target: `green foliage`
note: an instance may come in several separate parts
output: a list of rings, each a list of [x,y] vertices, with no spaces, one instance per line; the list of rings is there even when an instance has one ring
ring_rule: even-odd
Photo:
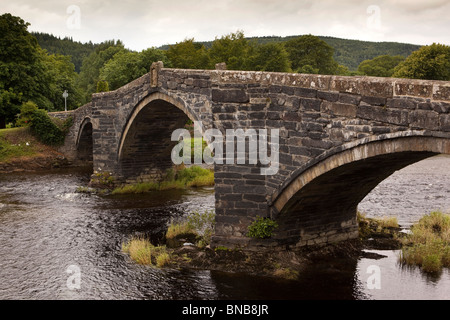
[[[148,239],[138,237],[134,237],[126,243],[122,243],[122,251],[130,255],[130,258],[139,264],[152,266],[156,264],[156,267],[160,268],[165,266],[171,262],[171,257],[166,247],[164,246],[156,246],[152,245]]]
[[[211,210],[205,210],[203,213],[196,211],[189,214],[187,218],[187,223],[188,227],[195,231],[201,238],[200,240],[202,245],[206,245],[210,243],[212,235],[213,235],[215,226],[215,212]]]
[[[383,77],[390,77],[393,75],[395,67],[400,63],[406,59],[402,56],[395,56],[383,55],[374,58],[370,60],[364,60],[358,67],[358,71],[362,74],[370,76]]]
[[[255,54],[252,60],[251,70],[265,71],[272,72],[288,72],[292,71],[288,53],[282,44],[272,43],[268,43],[266,44],[258,45],[255,50]]]
[[[165,179],[161,181],[146,182],[129,185],[124,185],[113,190],[112,194],[147,193],[145,192],[175,189],[183,189],[191,187],[195,187],[210,186],[214,185],[214,175],[213,171],[196,166],[193,166],[188,168],[183,168],[176,171],[170,169],[167,171]]]
[[[104,80],[99,80],[97,83],[97,87],[96,91],[97,93],[104,92],[108,92],[109,90],[109,86],[108,81]]]
[[[212,43],[212,45],[209,51],[212,67],[217,63],[225,62],[228,70],[250,70],[252,57],[255,49],[254,45],[245,38],[242,31],[237,31],[236,33],[232,33],[224,36],[219,39],[217,37]]]
[[[450,46],[434,43],[429,46],[422,46],[419,50],[415,51],[404,61],[397,66],[393,75],[393,77],[403,78],[418,79],[439,80],[450,81]]]
[[[93,52],[98,45],[91,43],[93,42],[84,43],[73,41],[73,39],[68,37],[62,38],[53,36],[49,34],[37,32],[30,33],[36,38],[40,46],[51,54],[58,55],[62,55],[68,57],[74,65],[75,69],[75,72],[79,73],[81,69],[82,62],[89,54]]]
[[[154,48],[150,48],[140,52],[120,51],[113,56],[110,60],[106,62],[100,70],[100,77],[108,82],[112,91],[136,79],[149,72],[152,63],[158,61],[162,61],[165,67],[169,67],[172,65],[163,51]]]
[[[175,68],[207,69],[210,63],[209,58],[208,52],[204,46],[198,43],[194,42],[194,38],[190,39],[187,39],[182,42],[170,46],[167,52],[167,56]]]
[[[416,265],[420,267],[426,272],[436,272],[440,271],[442,267],[450,268],[450,215],[439,212],[433,212],[423,217],[415,224],[411,228],[411,232],[403,242],[403,246],[400,258],[401,262],[407,265]]]
[[[60,145],[64,143],[65,134],[51,119],[48,115],[46,110],[40,109],[32,102],[27,102],[22,105],[21,111],[18,123],[23,124],[29,126],[33,135],[37,137],[41,142],[47,145],[55,146]]]
[[[45,110],[62,110],[64,106],[62,94],[65,89],[69,91],[69,106],[78,107],[81,103],[81,96],[76,88],[75,81],[77,75],[74,70],[74,66],[71,62],[69,57],[58,55],[50,55],[39,46],[35,37],[30,34],[27,29],[29,25],[20,18],[4,13],[0,18],[0,128],[4,126],[5,122],[13,122],[23,102],[32,101]]]
[[[289,55],[290,61],[291,59],[292,68],[295,72],[306,73],[333,74],[337,71],[338,63],[333,58],[334,49],[318,37],[311,35],[305,35],[288,41],[285,43],[285,47]]]
[[[83,60],[80,73],[77,81],[77,85],[80,89],[83,95],[84,102],[90,101],[92,93],[96,92],[98,80],[101,80],[100,73],[104,65],[118,53],[127,51],[121,41],[116,41],[112,40],[110,41],[106,41],[97,46],[91,54]]]
[[[191,213],[184,217],[179,221],[171,221],[165,236],[168,241],[169,245],[176,246],[180,244],[170,240],[183,238],[192,241],[196,241],[198,246],[203,247],[210,244],[211,238],[214,232],[215,224],[215,215],[214,211],[207,210],[202,213],[196,211]]]
[[[14,128],[10,129],[4,129],[0,130],[0,162],[6,162],[11,159],[20,157],[25,156],[32,156],[38,151],[35,145],[35,141],[29,132],[29,128]]]
[[[277,222],[268,218],[261,217],[257,217],[257,219],[248,227],[248,231],[247,236],[253,238],[258,238],[263,239],[270,238],[273,234],[273,233],[278,226]]]

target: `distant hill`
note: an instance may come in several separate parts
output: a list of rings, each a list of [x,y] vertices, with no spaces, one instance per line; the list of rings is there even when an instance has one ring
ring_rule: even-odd
[[[92,42],[86,43],[77,42],[72,40],[72,38],[60,38],[49,34],[43,33],[32,32],[33,36],[35,36],[40,46],[51,54],[58,54],[70,56],[75,66],[75,70],[78,74],[80,71],[83,59],[93,52],[97,44],[93,44]]]
[[[417,45],[393,42],[375,42],[355,40],[351,40],[339,38],[323,36],[318,36],[335,49],[334,58],[338,63],[347,67],[352,71],[356,71],[359,65],[362,61],[382,55],[400,55],[406,57],[410,55],[414,51],[418,50],[421,46]],[[262,44],[272,42],[284,42],[300,36],[288,36],[286,37],[270,36],[264,37],[250,37],[246,39]],[[211,47],[212,41],[200,42],[207,48]],[[169,45],[161,46],[160,49],[167,50]]]

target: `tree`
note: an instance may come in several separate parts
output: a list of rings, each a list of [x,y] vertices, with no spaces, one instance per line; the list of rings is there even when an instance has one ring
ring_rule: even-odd
[[[19,111],[21,104],[25,101],[31,100],[42,105],[43,108],[49,109],[52,105],[46,96],[48,93],[48,87],[46,81],[47,75],[45,65],[42,60],[42,52],[36,40],[27,30],[29,24],[20,18],[7,14],[0,15],[0,128],[4,128],[6,123],[15,120],[15,116]]]
[[[107,81],[105,80],[99,80],[97,84],[97,88],[96,91],[97,93],[104,92],[108,92],[109,90],[109,86]]]
[[[145,68],[139,66],[140,58],[138,52],[118,51],[110,60],[106,62],[100,70],[100,78],[107,81],[111,90],[114,90],[122,86],[139,77],[147,72]]]
[[[383,77],[390,77],[393,75],[395,67],[400,63],[405,60],[405,57],[399,55],[395,56],[386,55],[382,55],[369,60],[364,60],[358,67],[358,71],[362,74],[370,76]]]
[[[149,72],[152,63],[158,61],[162,61],[166,67],[170,67],[170,63],[163,51],[154,48],[150,48],[140,52],[120,51],[113,56],[110,60],[106,62],[100,70],[100,78],[108,82],[111,90],[114,90],[132,81]]]
[[[54,54],[50,55],[44,54],[42,58],[44,62],[48,75],[46,80],[48,85],[48,98],[51,102],[54,110],[64,110],[65,102],[62,94],[66,89],[68,93],[67,103],[68,109],[75,109],[81,106],[83,98],[79,89],[76,85],[76,82],[78,75],[75,71],[75,67],[69,56]]]
[[[255,53],[255,46],[246,39],[242,31],[237,31],[236,33],[232,33],[219,39],[217,38],[213,41],[212,46],[209,51],[209,55],[211,60],[211,67],[213,68],[216,63],[225,62],[228,70],[251,70],[252,57]]]
[[[305,35],[285,42],[285,47],[289,55],[294,72],[306,73],[329,74],[335,74],[338,68],[338,63],[333,58],[334,49],[318,37],[311,35]]]
[[[164,66],[169,68],[173,66],[171,62],[167,56],[166,51],[162,50],[153,47],[144,50],[140,52],[139,57],[140,55],[140,67],[145,68],[148,73],[150,70],[151,64],[154,62],[162,61],[164,65]]]
[[[194,42],[194,38],[190,39],[187,39],[182,42],[170,46],[167,52],[167,56],[175,68],[196,69],[207,69],[209,65],[209,58],[208,53],[204,45]]]
[[[266,44],[258,45],[255,50],[255,54],[252,60],[251,66],[251,70],[257,71],[280,72],[290,72],[291,70],[289,57],[287,52],[282,44],[276,43],[268,43]]]
[[[431,46],[422,46],[419,50],[415,51],[396,67],[394,72],[393,77],[402,78],[418,79],[439,80],[450,81],[450,47],[446,45],[433,43]]]
[[[106,41],[97,46],[97,48],[88,57],[84,59],[78,79],[76,84],[80,89],[83,96],[83,102],[87,102],[91,100],[91,95],[96,92],[96,88],[97,84],[100,79],[100,71],[103,66],[119,52],[123,51],[127,51],[121,41],[109,40],[111,41]]]

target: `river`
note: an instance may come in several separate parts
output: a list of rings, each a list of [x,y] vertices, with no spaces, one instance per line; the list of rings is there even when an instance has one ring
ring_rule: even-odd
[[[450,272],[446,269],[436,276],[427,276],[415,268],[402,268],[397,262],[398,251],[377,251],[379,259],[362,258],[355,262],[336,259],[303,271],[297,281],[211,271],[160,269],[135,264],[121,250],[121,244],[134,235],[145,235],[156,241],[161,238],[170,219],[195,210],[214,209],[214,193],[212,188],[184,191],[170,191],[128,196],[105,196],[91,195],[75,192],[79,186],[86,186],[89,180],[89,172],[71,169],[63,169],[49,172],[0,175],[0,299],[166,299],[342,299],[450,299]],[[399,171],[384,181],[361,202],[359,209],[369,216],[397,216],[401,225],[407,227],[432,210],[450,211],[450,156],[437,156],[423,161]],[[373,286],[374,266],[378,271],[377,286]],[[75,274],[81,281],[77,283],[68,281]]]

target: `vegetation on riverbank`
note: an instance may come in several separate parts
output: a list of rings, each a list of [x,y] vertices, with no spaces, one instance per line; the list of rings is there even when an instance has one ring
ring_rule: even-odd
[[[410,266],[419,266],[425,272],[435,273],[441,271],[443,267],[450,268],[450,215],[439,212],[433,212],[423,217],[415,224],[411,228],[411,233],[406,236],[403,240],[403,246],[400,257],[401,263]]]
[[[191,187],[214,186],[214,171],[197,166],[193,166],[188,168],[171,169],[167,171],[165,178],[161,181],[146,182],[134,184],[124,185],[113,190],[111,194],[121,194],[144,193],[152,191],[159,191],[173,189],[183,189]]]
[[[64,156],[53,148],[44,144],[34,135],[32,133],[30,127],[17,127],[19,128],[0,129],[0,172],[27,171],[34,171],[40,169],[48,169],[62,166],[66,164],[66,160]]]

